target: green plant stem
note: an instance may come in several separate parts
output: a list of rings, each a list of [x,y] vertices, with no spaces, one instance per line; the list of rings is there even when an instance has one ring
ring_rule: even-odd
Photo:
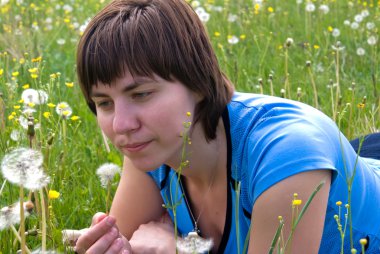
[[[21,244],[22,240],[18,232],[14,226],[12,224],[10,227],[16,238]],[[29,254],[31,253],[28,247],[26,246],[25,245],[26,251],[26,253]]]
[[[41,248],[43,254],[46,250],[46,238],[47,234],[46,217],[46,207],[45,200],[44,196],[43,189],[41,189],[39,190],[41,202],[41,211],[42,229],[41,227],[42,233],[42,239]]]
[[[26,246],[25,229],[25,223],[24,204],[23,199],[24,201],[24,190],[23,185],[20,185],[20,223],[20,228],[21,246],[21,253],[24,254],[26,253]]]
[[[311,68],[312,67],[308,67],[308,71],[310,79],[312,84],[314,97],[314,107],[318,109],[319,108],[318,101],[318,94],[316,86],[313,75]]]

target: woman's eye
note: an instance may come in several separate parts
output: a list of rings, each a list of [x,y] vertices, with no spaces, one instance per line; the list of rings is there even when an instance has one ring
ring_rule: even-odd
[[[111,105],[112,107],[112,102],[110,101],[100,101],[95,103],[96,105],[96,107],[104,109],[109,108]]]
[[[149,96],[152,92],[135,92],[137,93],[133,93],[132,96],[133,99],[143,99]]]

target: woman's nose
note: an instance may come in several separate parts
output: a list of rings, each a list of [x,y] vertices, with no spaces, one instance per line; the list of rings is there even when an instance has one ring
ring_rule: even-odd
[[[140,124],[136,113],[136,109],[132,106],[128,106],[124,103],[115,103],[113,123],[113,129],[116,134],[124,134],[137,130],[140,126]]]

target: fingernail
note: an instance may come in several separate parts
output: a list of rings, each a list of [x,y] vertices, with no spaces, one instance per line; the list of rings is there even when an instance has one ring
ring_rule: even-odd
[[[122,251],[122,254],[130,254],[129,250],[125,249]]]
[[[106,219],[106,223],[111,226],[113,226],[115,224],[116,220],[114,217],[108,216]]]

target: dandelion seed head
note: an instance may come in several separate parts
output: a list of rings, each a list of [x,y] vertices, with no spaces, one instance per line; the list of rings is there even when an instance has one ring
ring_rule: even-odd
[[[13,225],[19,224],[20,222],[20,202],[17,202],[9,206],[4,207],[0,209],[0,231],[4,229],[6,229]],[[23,202],[24,212],[24,214],[25,218],[29,216],[34,207],[33,203],[29,201],[25,202]]]
[[[362,56],[365,55],[366,52],[364,51],[366,50],[360,47],[358,48],[357,48],[356,52],[358,56]]]
[[[33,103],[37,105],[44,104],[46,103],[48,98],[48,94],[45,91],[41,90],[29,89],[27,89],[23,91],[21,97],[24,102],[24,104]]]
[[[340,30],[338,28],[334,28],[332,32],[332,36],[335,37],[341,36],[340,35]]]
[[[239,38],[234,35],[229,35],[228,38],[228,43],[233,44],[237,44],[239,42]]]
[[[1,165],[1,170],[4,177],[10,182],[14,184],[21,185],[26,188],[30,190],[36,190],[40,189],[48,184],[50,179],[45,174],[42,168],[43,157],[41,152],[33,149],[25,148],[17,148],[4,156]]]
[[[345,20],[343,23],[344,25],[349,26],[351,25],[351,22],[349,20]]]
[[[13,141],[17,141],[16,142],[20,140],[21,135],[20,131],[16,130],[12,130],[11,135],[10,133],[10,137]]]
[[[375,27],[375,23],[371,22],[367,22],[366,24],[366,28],[369,30],[373,30]]]
[[[309,2],[306,4],[305,10],[308,12],[314,12],[316,8],[314,4],[315,3]]]
[[[359,23],[363,21],[363,16],[360,14],[357,15],[356,14],[354,18],[355,22]]]
[[[102,187],[106,188],[108,185],[113,179],[116,174],[120,174],[121,170],[119,166],[115,164],[111,163],[105,163],[98,168],[96,172],[101,182]]]
[[[320,10],[323,14],[327,14],[330,10],[328,5],[323,4],[319,6],[319,12]]]
[[[190,232],[189,235],[184,238],[180,239],[178,239],[176,244],[178,249],[181,253],[191,254],[192,253],[204,253],[210,251],[213,245],[213,240],[211,239],[205,239],[201,237],[196,233],[194,232]]]
[[[376,44],[377,42],[377,38],[373,35],[371,36],[367,39],[367,43],[372,46]]]
[[[71,115],[72,114],[72,110],[68,103],[66,102],[61,102],[57,104],[56,109],[56,113],[61,116],[65,117],[65,118]]]
[[[359,28],[359,23],[355,22],[352,22],[350,26],[351,28],[351,29],[355,30]]]

